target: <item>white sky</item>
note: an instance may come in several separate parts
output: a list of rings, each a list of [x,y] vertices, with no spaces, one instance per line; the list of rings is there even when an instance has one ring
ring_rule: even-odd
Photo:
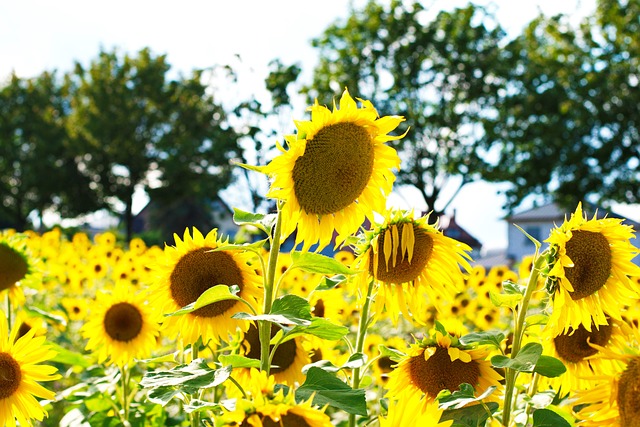
[[[310,74],[316,59],[310,40],[321,35],[324,29],[337,19],[346,17],[349,2],[345,0],[223,0],[195,1],[138,0],[98,2],[87,0],[22,0],[18,1],[0,0],[0,81],[4,81],[14,70],[20,77],[33,77],[46,70],[70,71],[75,61],[86,64],[96,57],[101,47],[109,51],[116,47],[122,53],[134,53],[147,46],[156,54],[166,54],[173,71],[187,74],[194,68],[202,68],[220,64],[236,64],[235,54],[239,54],[244,65],[250,67],[257,86],[261,86],[270,61],[278,57],[286,65],[299,61],[303,67],[303,79]],[[464,188],[451,207],[456,209],[457,222],[489,248],[506,247],[507,226],[501,219],[505,213],[500,209],[503,199],[496,193],[498,186],[477,182]],[[547,15],[562,13],[584,16],[593,10],[595,0],[494,0],[477,0],[476,4],[491,5],[503,27],[514,35],[540,11]],[[424,4],[431,4],[434,16],[439,10],[463,6],[469,2],[460,0],[435,0]],[[411,193],[394,196],[394,202],[405,206],[415,204]],[[287,133],[293,133],[295,129],[292,121]],[[355,0],[356,5],[364,4],[364,0]],[[307,117],[291,117],[300,120]],[[637,215],[631,219],[640,220]]]

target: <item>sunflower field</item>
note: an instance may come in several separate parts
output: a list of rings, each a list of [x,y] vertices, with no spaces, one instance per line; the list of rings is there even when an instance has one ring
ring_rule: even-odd
[[[114,233],[64,235],[58,228],[44,233],[0,231],[0,426],[239,426],[244,427],[477,426],[640,426],[640,306],[640,269],[632,260],[640,251],[630,243],[635,231],[617,218],[587,218],[580,205],[541,242],[532,239],[537,252],[519,261],[513,270],[505,266],[486,269],[474,263],[468,246],[444,235],[436,219],[386,207],[401,159],[387,142],[404,138],[392,133],[404,119],[398,116],[380,117],[370,101],[355,99],[346,90],[331,110],[317,103],[310,107],[311,120],[295,122],[297,134],[285,136],[279,155],[266,165],[239,165],[270,178],[269,198],[276,200],[277,212],[263,215],[234,209],[234,222],[260,236],[252,241],[233,241],[214,230],[187,229],[170,245],[149,247],[139,238],[121,243]],[[280,251],[285,238],[295,235],[295,251]],[[333,258],[318,253],[330,244],[338,251]]]

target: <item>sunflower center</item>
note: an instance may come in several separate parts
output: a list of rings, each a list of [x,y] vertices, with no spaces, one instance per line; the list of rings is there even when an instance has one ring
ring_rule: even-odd
[[[272,374],[283,372],[294,363],[297,349],[295,341],[292,339],[280,344],[277,349],[272,360],[272,365],[276,365],[269,370]],[[253,325],[251,325],[245,334],[244,339],[245,343],[248,344],[249,351],[244,355],[248,358],[260,360],[260,352],[261,352],[258,329]],[[272,324],[271,335],[272,339],[278,331],[278,327]],[[270,352],[274,346],[270,345]]]
[[[394,283],[398,284],[410,282],[414,280],[421,274],[430,258],[433,250],[433,238],[423,229],[413,224],[413,232],[415,241],[413,248],[413,255],[410,262],[408,253],[401,249],[406,246],[408,242],[403,242],[403,234],[399,232],[398,236],[400,241],[393,241],[391,245],[393,253],[387,262],[384,256],[385,239],[389,238],[393,239],[393,233],[387,233],[383,231],[379,235],[377,252],[379,258],[376,279],[388,283]],[[369,270],[373,275],[373,259],[371,259]],[[395,253],[395,263],[393,259],[394,255]]]
[[[574,262],[574,267],[565,269],[565,274],[574,289],[570,294],[573,300],[578,300],[593,294],[599,290],[607,281],[611,272],[611,250],[607,238],[600,233],[587,231],[578,230],[572,232],[572,236],[566,244],[566,254]]]
[[[307,213],[322,215],[335,213],[347,207],[357,199],[366,187],[373,172],[374,158],[374,149],[370,135],[366,129],[353,123],[339,123],[323,127],[312,139],[307,141],[305,153],[296,160],[292,173],[293,186],[296,197],[300,205]]]
[[[137,337],[142,329],[143,323],[143,319],[141,313],[133,304],[122,302],[113,305],[106,312],[103,322],[105,330],[110,337],[116,341],[127,342]]]
[[[640,427],[640,358],[636,357],[630,361],[620,378],[618,386],[617,401],[619,409],[621,427]]]
[[[577,329],[565,334],[560,335],[554,338],[554,342],[556,350],[561,358],[566,361],[576,363],[580,362],[585,358],[596,354],[598,350],[590,346],[589,342],[603,347],[606,346],[612,334],[613,329],[611,325],[599,325],[599,329],[593,327],[591,332],[587,331],[581,324]]]
[[[274,421],[268,416],[263,419],[262,423],[264,427],[311,427],[304,417],[291,412],[287,412],[286,414],[282,415],[279,421]]]
[[[28,274],[28,265],[24,258],[16,251],[10,247],[0,243],[0,291],[2,291],[9,288],[17,282],[23,279]]]
[[[22,372],[19,363],[9,354],[3,351],[0,355],[0,399],[4,399],[10,397],[18,389],[22,379]]]
[[[222,284],[230,286],[237,285],[241,291],[244,285],[242,273],[232,256],[223,251],[213,252],[211,247],[204,247],[192,251],[184,255],[176,264],[170,276],[170,290],[173,299],[179,307],[183,307],[196,301],[205,291],[214,286]],[[202,317],[213,317],[221,315],[236,304],[236,300],[224,300],[210,304],[192,312],[191,315]]]
[[[423,354],[409,358],[409,369],[410,381],[424,393],[433,398],[442,390],[447,389],[452,392],[458,390],[461,384],[467,383],[475,387],[478,382],[480,374],[480,369],[478,364],[475,360],[465,363],[458,359],[452,362],[446,348],[438,347],[433,355],[426,360]]]

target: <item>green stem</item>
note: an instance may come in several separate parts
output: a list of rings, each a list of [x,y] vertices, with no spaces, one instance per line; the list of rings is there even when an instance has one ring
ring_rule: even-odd
[[[7,323],[8,329],[7,329],[10,333],[12,326],[11,307],[11,303],[9,295],[9,291],[7,289],[6,294],[6,298],[7,314],[6,312],[7,319]]]
[[[370,279],[362,310],[360,316],[356,340],[355,353],[362,353],[364,348],[364,344],[368,326],[370,322],[369,313],[370,305],[373,299],[372,295],[374,286],[374,280]],[[360,367],[353,369],[352,384],[352,388],[357,389],[360,384]],[[356,418],[355,414],[349,414],[349,427],[355,427],[356,423]]]
[[[274,228],[264,285],[264,291],[263,314],[270,314],[274,297],[274,283],[278,257],[280,249],[280,237],[282,225],[282,218],[281,211],[282,205],[279,201],[276,223]],[[271,322],[265,320],[258,321],[259,337],[261,348],[260,369],[265,371],[268,377],[270,370],[270,363],[269,359],[271,334]]]
[[[129,425],[129,408],[130,404],[129,397],[130,392],[129,387],[129,378],[130,378],[128,366],[124,364],[120,369],[121,373],[122,397],[123,421],[123,425]]]
[[[545,254],[543,253],[537,256],[521,303],[517,309],[517,318],[515,326],[512,348],[510,357],[514,360],[520,350],[524,333],[526,328],[525,321],[530,300],[533,293],[537,286],[541,268],[545,259]],[[514,399],[515,383],[518,372],[511,368],[505,368],[506,372],[505,377],[505,394],[502,424],[507,427],[510,425],[512,408]]]
[[[198,427],[200,424],[200,413],[197,411],[193,411],[191,414],[191,427]],[[199,338],[196,343],[192,344],[192,361],[196,360],[199,356],[199,348],[201,340]],[[194,393],[191,397],[193,399],[198,397],[199,395],[198,393]]]

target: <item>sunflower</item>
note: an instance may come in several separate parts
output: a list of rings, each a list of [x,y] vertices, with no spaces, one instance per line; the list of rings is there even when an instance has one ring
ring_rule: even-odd
[[[614,369],[594,377],[593,380],[596,385],[584,390],[577,391],[574,403],[576,408],[580,408],[575,415],[580,422],[580,426],[589,427],[596,426],[619,427],[640,427],[640,406],[637,401],[640,394],[640,353],[638,349],[640,337],[635,327],[628,338],[627,346],[621,351],[604,348],[599,348],[602,357],[617,362]]]
[[[95,301],[90,310],[91,314],[90,318],[81,329],[82,336],[89,341],[85,349],[96,352],[99,364],[107,361],[121,367],[130,363],[135,359],[148,358],[156,344],[156,338],[159,333],[159,326],[156,314],[146,302],[144,294],[133,294],[130,283],[124,281],[119,281],[112,292],[102,292],[98,294]]]
[[[397,366],[389,375],[388,390],[387,397],[397,399],[401,397],[421,401],[425,406],[429,403],[434,401],[440,392],[446,389],[453,392],[459,389],[461,384],[466,383],[474,387],[476,394],[483,394],[490,386],[501,387],[499,382],[502,378],[491,366],[490,362],[486,358],[489,354],[489,350],[479,347],[475,348],[460,345],[456,337],[436,331],[434,335],[417,342],[411,346],[407,355],[399,362]],[[493,401],[498,393],[494,392],[488,399]]]
[[[434,401],[424,405],[417,399],[404,398],[403,396],[399,396],[399,398],[391,400],[389,403],[387,418],[379,417],[379,423],[380,427],[391,427],[424,426],[447,427],[453,425],[453,420],[439,422],[443,412],[444,411],[438,408],[438,403]]]
[[[303,337],[301,336],[284,342],[279,345],[274,354],[271,365],[270,373],[278,383],[292,385],[303,382],[305,377],[302,372],[302,368],[311,362],[310,353],[311,349],[307,347]],[[260,361],[260,343],[258,330],[252,323],[249,328],[244,334],[240,346],[240,351],[243,356]],[[246,383],[246,378],[247,370],[238,369],[233,373],[239,375],[238,378],[241,383]],[[278,331],[278,327],[272,323],[272,329],[271,338],[275,337]],[[273,350],[273,345],[271,345],[269,350]]]
[[[61,303],[70,321],[83,320],[87,316],[89,304],[86,298],[75,298],[65,297],[61,299]]]
[[[37,381],[51,381],[60,378],[55,367],[39,364],[54,357],[56,353],[46,346],[44,336],[35,337],[35,328],[29,331],[23,336],[17,339],[18,327],[9,332],[5,313],[0,310],[0,425],[7,427],[16,427],[16,419],[20,426],[32,426],[31,419],[42,421],[47,414],[35,397],[51,400],[55,397],[55,393],[44,388]]]
[[[283,218],[282,233],[283,238],[290,235],[298,227],[296,245],[304,241],[303,251],[318,243],[318,251],[328,245],[336,231],[336,247],[361,226],[366,218],[373,221],[373,211],[383,212],[386,204],[386,197],[391,191],[395,176],[391,169],[399,168],[400,160],[395,150],[384,143],[402,138],[405,134],[398,136],[389,135],[405,118],[398,116],[387,116],[379,118],[377,111],[369,101],[359,99],[362,105],[359,109],[356,102],[345,89],[337,108],[334,102],[333,111],[316,103],[310,108],[312,120],[296,122],[297,135],[284,136],[289,149],[278,146],[282,154],[274,159],[267,165],[258,169],[274,179],[267,196],[286,201],[281,213]]]
[[[549,237],[546,241],[549,245],[549,260],[546,285],[553,298],[553,310],[548,323],[553,326],[556,333],[579,329],[580,324],[589,332],[593,325],[607,325],[607,316],[621,321],[621,309],[625,304],[630,305],[640,294],[640,286],[628,277],[640,274],[640,268],[631,261],[639,251],[629,241],[634,236],[632,227],[621,224],[621,219],[608,218],[598,219],[595,215],[590,221],[583,215],[580,203],[574,214],[559,227],[552,229]]]
[[[237,399],[235,410],[227,412],[216,418],[215,426],[266,427],[298,426],[315,427],[333,427],[330,418],[323,411],[312,406],[311,399],[303,402],[296,402],[294,396],[293,389],[287,389],[280,387],[275,391],[276,381],[274,376],[267,377],[266,372],[251,368],[249,375],[249,381],[245,388],[246,398]]]
[[[36,259],[30,256],[26,243],[27,237],[23,234],[18,233],[14,234],[2,233],[0,236],[0,294],[4,291],[8,291],[10,300],[17,305],[22,305],[24,302],[24,293],[22,289],[23,286],[33,286],[37,281]]]
[[[384,307],[395,324],[401,311],[409,320],[412,316],[407,309],[417,313],[424,312],[425,299],[421,295],[426,292],[432,302],[441,297],[450,301],[462,288],[464,283],[461,267],[467,271],[471,270],[469,263],[468,246],[444,235],[438,228],[438,224],[429,225],[427,215],[414,220],[413,212],[395,210],[387,213],[385,220],[382,224],[374,223],[372,230],[365,232],[356,247],[357,258],[355,262],[355,269],[363,272],[360,276],[360,281],[364,286],[372,277],[380,286],[375,301],[377,313],[381,313]]]
[[[152,267],[157,277],[151,288],[151,297],[162,314],[174,312],[185,306],[194,302],[208,289],[217,285],[237,286],[240,290],[237,296],[245,300],[257,310],[258,301],[261,297],[261,278],[250,263],[252,255],[240,251],[214,250],[228,242],[217,239],[217,230],[213,229],[205,236],[194,227],[192,237],[187,228],[182,239],[175,234],[176,247],[165,246],[164,257]],[[169,336],[180,336],[188,344],[194,344],[201,336],[203,342],[225,340],[239,328],[246,332],[250,322],[231,318],[234,314],[250,310],[244,303],[234,300],[223,300],[206,306],[185,315],[166,317],[163,321],[163,328]]]

